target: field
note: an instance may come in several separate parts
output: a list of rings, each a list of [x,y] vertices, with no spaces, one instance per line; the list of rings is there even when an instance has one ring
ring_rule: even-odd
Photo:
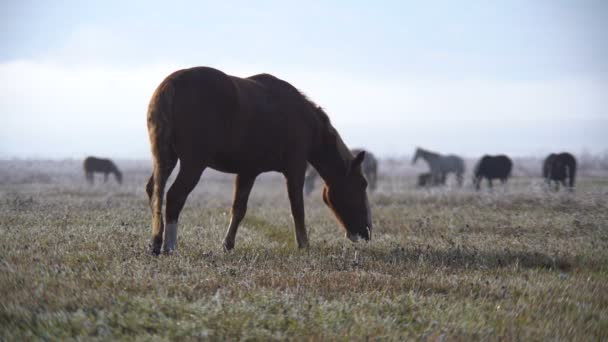
[[[427,340],[608,340],[608,177],[600,173],[580,176],[576,193],[545,193],[538,178],[519,170],[509,187],[475,193],[468,184],[464,189],[419,190],[413,186],[415,170],[407,163],[388,162],[381,164],[380,190],[371,196],[374,224],[373,242],[354,244],[348,241],[321,200],[318,188],[306,201],[306,214],[311,248],[298,251],[283,178],[277,174],[264,175],[257,182],[250,199],[248,213],[238,233],[234,252],[225,253],[220,244],[228,224],[233,176],[208,171],[187,202],[179,223],[178,254],[156,257],[148,255],[150,215],[143,187],[151,166],[145,162],[120,161],[126,180],[121,187],[112,182],[87,186],[78,161],[0,161],[0,340],[63,339],[165,339],[258,340],[281,339],[326,340],[406,339]]]

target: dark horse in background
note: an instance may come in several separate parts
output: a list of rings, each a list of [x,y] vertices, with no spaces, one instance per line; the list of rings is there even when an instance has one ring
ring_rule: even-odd
[[[543,176],[548,187],[551,188],[551,182],[555,183],[554,191],[558,191],[560,182],[571,191],[574,189],[577,165],[575,157],[572,154],[565,152],[557,154],[551,154],[544,160],[543,167]]]
[[[417,178],[417,187],[429,187],[433,185],[435,185],[432,181],[433,179],[432,174],[429,172],[425,173],[420,173]]]
[[[174,72],[162,81],[153,94],[148,108],[147,119],[154,169],[146,187],[152,211],[152,252],[157,255],[161,251],[170,252],[176,248],[178,219],[187,197],[196,185],[204,170],[209,167],[224,172],[236,174],[235,189],[230,223],[222,245],[227,250],[233,249],[238,227],[246,212],[248,198],[256,177],[262,172],[277,171],[285,175],[295,230],[298,247],[308,247],[304,208],[303,191],[305,173],[308,163],[313,165],[325,182],[323,200],[336,216],[349,240],[370,239],[372,228],[371,213],[366,191],[367,183],[360,169],[365,156],[363,152],[353,156],[330,121],[326,113],[289,83],[268,74],[261,74],[245,78],[230,76],[218,70],[206,67],[195,67]],[[179,173],[167,193],[166,204],[166,231],[162,216],[162,206],[166,181],[179,159],[180,164]]]
[[[499,179],[504,186],[511,174],[513,164],[510,158],[504,155],[500,155],[494,156],[484,155],[477,163],[474,170],[473,182],[477,191],[480,189],[481,182],[483,178],[487,179],[489,188],[492,188],[492,179]]]
[[[458,186],[462,186],[463,182],[463,175],[465,171],[465,168],[463,159],[455,155],[446,155],[444,156],[438,153],[430,151],[417,147],[412,162],[414,165],[419,158],[425,159],[430,169],[430,173],[432,176],[431,182],[428,182],[424,185],[441,185],[445,184],[447,176],[450,172],[456,175]]]
[[[94,181],[94,173],[104,173],[104,182],[107,182],[109,173],[115,176],[117,182],[120,184],[122,183],[122,174],[114,163],[110,159],[106,159],[94,157],[90,156],[92,157],[88,157],[84,160],[83,167],[87,181],[92,185]]]
[[[364,152],[365,156],[361,166],[362,171],[367,181],[369,186],[369,190],[373,191],[377,188],[378,168],[378,161],[374,155],[370,152],[366,150],[362,149],[352,149],[351,151],[353,155],[357,155],[362,152]],[[304,194],[308,196],[311,194],[314,189],[316,181],[320,174],[310,165],[309,165],[306,173],[304,185]]]

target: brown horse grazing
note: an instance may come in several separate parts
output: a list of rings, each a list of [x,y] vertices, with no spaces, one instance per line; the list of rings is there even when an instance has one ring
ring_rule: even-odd
[[[93,185],[94,179],[94,173],[104,173],[104,182],[107,182],[109,174],[113,174],[119,184],[122,184],[122,173],[118,169],[114,163],[109,159],[98,158],[94,157],[87,157],[84,161],[83,166],[86,178],[89,183]]]
[[[230,222],[223,244],[226,250],[233,249],[238,226],[246,213],[248,197],[257,176],[262,172],[277,171],[284,174],[295,225],[295,234],[298,247],[306,247],[308,243],[304,214],[303,185],[308,161],[317,169],[326,183],[323,193],[323,200],[335,214],[350,240],[371,239],[371,214],[366,192],[367,184],[360,167],[365,155],[361,153],[354,157],[340,137],[323,110],[288,83],[268,74],[262,74],[244,78],[227,75],[220,71],[205,66],[175,71],[160,83],[152,97],[148,109],[147,120],[154,165],[153,173],[146,186],[153,215],[151,251],[155,254],[173,251],[176,247],[178,218],[188,195],[196,185],[204,169],[208,167],[224,172],[237,174]],[[166,214],[166,231],[163,245],[164,226],[161,212],[165,185],[168,177],[179,159],[180,167],[177,177],[167,193]]]

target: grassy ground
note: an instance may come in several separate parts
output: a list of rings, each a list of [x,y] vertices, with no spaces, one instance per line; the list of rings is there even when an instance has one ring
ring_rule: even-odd
[[[498,189],[492,193],[452,189],[431,192],[412,188],[414,177],[384,178],[379,192],[371,197],[375,225],[374,242],[353,244],[347,241],[322,203],[318,189],[306,202],[311,249],[297,250],[283,179],[275,175],[261,179],[254,188],[247,216],[238,234],[236,248],[231,254],[221,251],[221,241],[229,220],[228,211],[232,189],[230,178],[207,174],[188,200],[181,218],[177,255],[154,257],[147,254],[150,216],[143,190],[145,172],[127,174],[124,186],[86,186],[80,173],[33,174],[27,177],[3,164],[4,169],[17,174],[0,183],[0,340],[85,338],[90,339],[256,339],[364,340],[369,338],[404,339],[608,340],[608,178],[582,178],[575,194],[547,194],[541,191],[537,180],[516,178],[506,193]]]

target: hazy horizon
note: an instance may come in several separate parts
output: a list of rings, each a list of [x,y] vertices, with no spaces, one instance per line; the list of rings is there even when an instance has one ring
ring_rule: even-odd
[[[467,158],[476,158],[484,154],[505,154],[515,157],[545,157],[548,153],[567,151],[577,155],[582,153],[601,154],[608,153],[608,148],[598,148],[605,139],[605,128],[608,124],[608,120],[592,120],[586,123],[572,126],[573,120],[558,122],[548,120],[532,122],[528,121],[507,123],[501,122],[442,122],[434,123],[436,128],[431,132],[420,131],[422,126],[430,124],[426,122],[418,122],[402,127],[385,123],[375,123],[367,125],[368,129],[379,127],[376,131],[380,133],[372,139],[359,136],[360,125],[344,125],[338,129],[350,148],[364,147],[382,158],[399,158],[411,156],[417,146],[445,154],[457,154]],[[70,144],[71,136],[53,137],[56,147],[50,148],[47,142],[39,142],[13,141],[13,154],[0,154],[0,159],[81,159],[90,155],[120,159],[149,160],[151,157],[145,128],[138,138],[130,141],[100,140],[94,139]],[[596,141],[596,144],[573,146],[570,140],[579,141]],[[555,127],[566,124],[571,129],[560,131],[555,135]],[[542,141],[531,147],[528,142],[534,139]],[[484,143],[489,137],[499,142],[490,144]],[[46,149],[53,152],[38,153],[34,151]],[[461,136],[469,136],[466,140]]]
[[[88,154],[124,159],[150,159],[146,122],[147,103],[155,87],[170,71],[205,64],[241,78],[266,71],[291,83],[324,108],[349,147],[364,147],[383,157],[409,156],[416,146],[474,158],[482,154],[541,155],[556,151],[604,153],[608,148],[608,42],[608,2],[582,1],[439,2],[328,3],[312,1],[305,6],[275,1],[229,3],[188,1],[169,5],[162,2],[110,2],[91,4],[69,1],[42,4],[28,1],[0,4],[0,26],[0,112],[5,122],[0,127],[0,158],[82,158]]]

